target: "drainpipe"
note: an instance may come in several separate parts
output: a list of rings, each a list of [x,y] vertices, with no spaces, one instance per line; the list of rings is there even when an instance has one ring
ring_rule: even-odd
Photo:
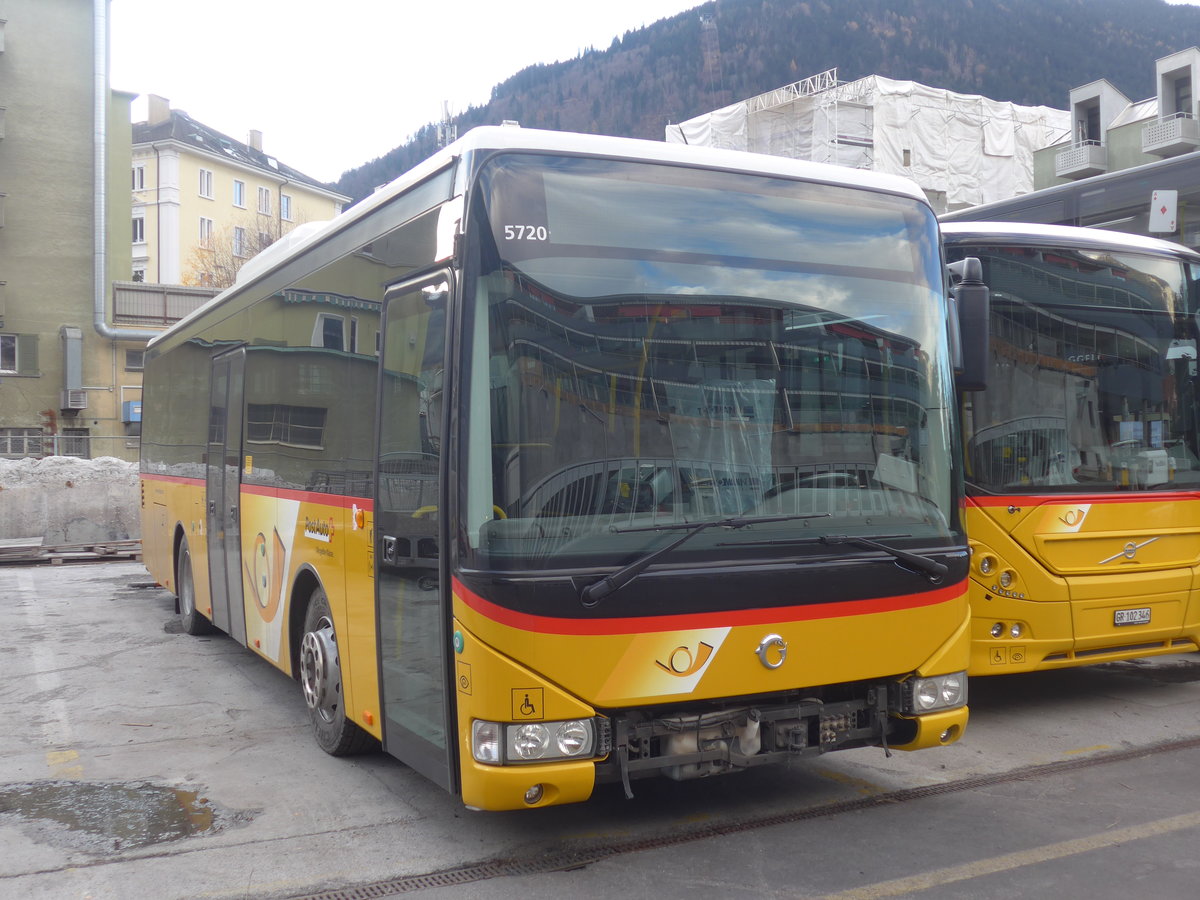
[[[146,342],[157,333],[141,329],[127,329],[115,328],[107,324],[105,311],[107,292],[106,239],[106,164],[107,116],[109,101],[108,68],[108,0],[93,0],[94,16],[94,136],[94,158],[93,219],[94,245],[93,326],[102,337],[115,341]]]

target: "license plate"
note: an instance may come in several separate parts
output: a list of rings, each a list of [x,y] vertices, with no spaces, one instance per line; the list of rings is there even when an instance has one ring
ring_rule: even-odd
[[[1140,625],[1147,624],[1151,621],[1151,609],[1147,607],[1142,608],[1122,609],[1114,611],[1114,626]]]

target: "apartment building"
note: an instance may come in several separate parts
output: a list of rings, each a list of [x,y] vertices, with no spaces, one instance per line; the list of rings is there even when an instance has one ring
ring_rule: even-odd
[[[1164,238],[1200,249],[1200,104],[1195,89],[1200,80],[1200,48],[1193,46],[1155,60],[1155,96],[1132,101],[1106,79],[1095,80],[1070,91],[1071,128],[1059,141],[1034,153],[1034,191],[953,214],[949,219],[995,219],[1099,227]]]
[[[140,402],[142,348],[153,330],[115,327],[108,302],[110,279],[131,278],[128,247],[130,134],[128,125],[132,95],[110,90],[107,76],[108,0],[0,0],[0,458],[55,454],[137,458],[136,407]]]
[[[245,144],[200,123],[162,97],[149,95],[147,121],[134,124],[132,143],[132,280],[220,288],[229,287],[242,263],[301,223],[332,219],[350,199],[264,152],[262,132],[251,131]]]

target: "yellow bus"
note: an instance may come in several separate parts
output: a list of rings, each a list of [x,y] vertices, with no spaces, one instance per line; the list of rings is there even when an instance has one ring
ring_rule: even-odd
[[[936,220],[919,190],[904,179],[767,157],[622,139],[500,127],[475,130],[329,223],[301,227],[242,268],[237,284],[148,345],[141,466],[145,564],[174,593],[186,632],[217,628],[300,681],[319,745],[334,755],[380,746],[476,809],[512,809],[582,801],[601,783],[625,788],[646,775],[690,779],[852,747],[923,748],[953,743],[966,725],[967,559],[945,275]]]
[[[967,484],[967,525],[973,554],[970,587],[973,614],[970,675],[1024,672],[1195,650],[1200,646],[1200,438],[1197,359],[1200,254],[1163,240],[1095,229],[996,222],[953,221],[941,225],[949,259],[979,258],[991,296],[986,390],[961,395]]]

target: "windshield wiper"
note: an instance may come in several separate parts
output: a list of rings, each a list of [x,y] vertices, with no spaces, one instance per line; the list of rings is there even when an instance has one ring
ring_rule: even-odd
[[[817,542],[828,545],[843,543],[849,543],[884,552],[929,577],[931,581],[937,581],[950,571],[946,565],[928,557],[895,548],[867,538],[850,535],[825,535],[816,539]]]
[[[795,514],[760,517],[732,517],[695,523],[676,523],[612,529],[619,533],[651,531],[683,530],[684,534],[669,544],[645,555],[610,574],[582,588],[580,595],[582,606],[589,608],[594,607],[603,599],[631,582],[658,559],[666,555],[709,527],[741,528],[749,525],[811,518],[828,517],[828,513],[815,514]]]

